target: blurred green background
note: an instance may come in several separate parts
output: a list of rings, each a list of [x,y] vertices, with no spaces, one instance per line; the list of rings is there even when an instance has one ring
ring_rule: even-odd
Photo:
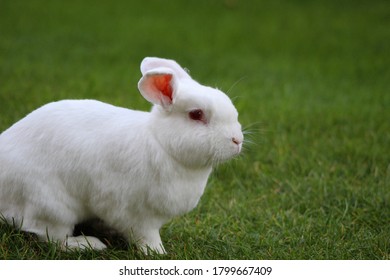
[[[198,207],[188,215],[175,219],[162,229],[162,238],[170,254],[164,258],[213,259],[221,258],[238,259],[389,259],[390,249],[390,92],[390,1],[351,1],[347,0],[313,1],[298,0],[288,1],[188,0],[178,1],[98,1],[0,0],[0,131],[4,130],[32,110],[48,102],[61,99],[86,98],[97,99],[121,106],[149,111],[150,104],[143,100],[136,87],[140,76],[139,65],[144,56],[157,56],[174,59],[189,69],[192,76],[199,82],[225,90],[233,100],[240,114],[240,119],[248,134],[243,156],[216,169]],[[103,253],[74,255],[55,251],[50,254],[39,245],[31,245],[28,240],[20,242],[15,232],[3,227],[5,241],[0,246],[1,258],[145,258],[136,252],[111,249]]]

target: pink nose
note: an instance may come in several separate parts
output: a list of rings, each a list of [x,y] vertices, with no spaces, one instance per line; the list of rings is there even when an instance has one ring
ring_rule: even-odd
[[[232,138],[232,142],[238,145],[242,144],[241,143],[241,141],[234,137]]]

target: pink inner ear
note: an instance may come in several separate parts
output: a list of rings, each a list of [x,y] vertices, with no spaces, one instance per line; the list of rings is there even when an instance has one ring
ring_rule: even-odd
[[[154,85],[157,89],[159,91],[165,96],[169,98],[172,101],[173,90],[171,85],[172,75],[157,75],[153,77],[153,83]]]

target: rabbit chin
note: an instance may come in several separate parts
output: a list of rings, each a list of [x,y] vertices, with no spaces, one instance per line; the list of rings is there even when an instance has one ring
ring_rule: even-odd
[[[238,149],[229,149],[228,153],[226,150],[221,152],[217,152],[213,157],[212,160],[212,166],[216,166],[229,160],[239,155],[241,149],[240,148]]]
[[[175,160],[179,162],[184,166],[190,168],[210,168],[214,167],[231,159],[239,155],[241,148],[234,148],[230,147],[223,149],[217,149],[212,152],[205,153],[205,151],[195,151],[193,148],[185,153],[182,152],[180,155],[175,156]]]

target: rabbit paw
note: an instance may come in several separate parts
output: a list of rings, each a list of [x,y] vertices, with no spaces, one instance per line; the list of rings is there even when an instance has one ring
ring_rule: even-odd
[[[137,239],[139,247],[143,253],[147,255],[150,254],[154,253],[161,254],[166,254],[166,252],[162,243],[158,230],[153,230],[145,232],[144,232],[140,235],[138,235],[143,237]]]
[[[107,246],[101,242],[98,238],[90,236],[78,236],[74,237],[67,237],[63,245],[64,249],[81,249],[81,250],[89,248],[89,249],[98,250],[102,250],[106,248],[107,248]]]
[[[158,254],[166,254],[166,252],[162,244],[160,242],[160,244],[153,246],[152,244],[152,246],[145,244],[141,244],[140,247],[141,251],[146,255],[153,254],[153,253]]]

